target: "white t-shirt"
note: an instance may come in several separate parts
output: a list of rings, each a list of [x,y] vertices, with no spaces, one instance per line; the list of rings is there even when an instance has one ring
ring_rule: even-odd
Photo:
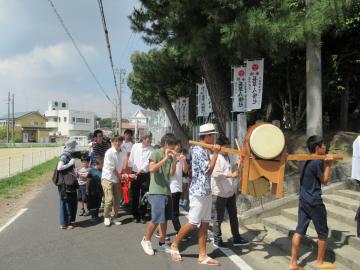
[[[354,142],[353,145],[353,150],[352,167],[352,171],[351,178],[355,179],[359,181],[360,181],[360,136],[358,136]]]
[[[228,198],[234,195],[234,189],[233,185],[234,183],[232,178],[227,178],[226,175],[230,173],[231,173],[231,166],[229,158],[220,153],[219,153],[213,172],[211,178],[211,186],[212,194],[220,197],[227,198]]]
[[[90,169],[91,168],[85,168],[83,167],[78,170],[78,174],[85,174],[83,175],[87,174],[86,175],[89,173]],[[78,184],[81,186],[86,184],[86,180],[83,178],[79,176],[78,179]]]
[[[134,145],[134,143],[130,141],[123,143],[121,147],[123,148],[121,150],[127,153],[130,153],[133,145]]]
[[[187,162],[184,160],[179,160],[176,165],[176,168],[175,175],[170,177],[170,187],[171,193],[182,192],[182,184],[183,180],[182,179],[184,162]]]
[[[104,163],[102,171],[102,179],[105,179],[110,181],[114,183],[118,183],[119,182],[118,175],[122,171],[124,164],[125,154],[126,156],[125,152],[121,151],[117,152],[115,148],[116,147],[111,147],[111,148],[107,150],[105,154]]]

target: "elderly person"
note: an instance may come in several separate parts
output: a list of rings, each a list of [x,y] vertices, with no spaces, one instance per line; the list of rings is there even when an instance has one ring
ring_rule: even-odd
[[[75,161],[73,157],[74,152],[78,151],[78,146],[75,140],[71,139],[73,140],[68,140],[65,144],[64,151],[60,157],[57,167],[57,184],[60,197],[60,229],[73,229],[75,221],[77,209],[77,192],[78,184],[75,171]]]
[[[132,202],[132,213],[134,218],[134,222],[139,223],[139,222],[146,223],[145,215],[147,211],[147,205],[140,205],[140,202],[145,193],[149,190],[150,179],[149,164],[149,159],[150,155],[153,150],[151,144],[152,140],[152,136],[151,132],[146,132],[142,137],[142,142],[134,144],[131,150],[130,156],[128,162],[128,166],[131,167],[131,171],[136,175],[136,179],[132,182],[131,186]]]

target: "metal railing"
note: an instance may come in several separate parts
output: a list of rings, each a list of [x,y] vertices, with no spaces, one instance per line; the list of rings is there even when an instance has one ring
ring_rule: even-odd
[[[53,158],[58,156],[62,153],[63,149],[62,147],[53,147],[55,148],[43,149],[36,151],[19,154],[9,155],[4,157],[0,157],[0,179],[12,176],[16,174],[30,169],[35,166],[43,163]]]

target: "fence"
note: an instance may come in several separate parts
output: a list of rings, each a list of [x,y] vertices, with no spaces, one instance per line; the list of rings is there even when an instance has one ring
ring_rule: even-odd
[[[61,147],[54,148],[38,150],[38,151],[29,152],[21,154],[16,154],[3,157],[0,157],[0,179],[3,178],[12,176],[18,173],[23,171],[28,170],[35,166],[45,162],[55,157],[60,155],[64,149]]]

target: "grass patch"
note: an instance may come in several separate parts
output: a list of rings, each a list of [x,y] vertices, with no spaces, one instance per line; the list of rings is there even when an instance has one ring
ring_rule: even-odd
[[[47,180],[51,181],[52,174],[55,167],[58,161],[58,157],[56,157],[46,162],[36,166],[29,170],[10,177],[6,178],[0,180],[0,197],[12,197],[17,195],[25,191],[30,185],[44,181],[44,177],[46,176]]]

